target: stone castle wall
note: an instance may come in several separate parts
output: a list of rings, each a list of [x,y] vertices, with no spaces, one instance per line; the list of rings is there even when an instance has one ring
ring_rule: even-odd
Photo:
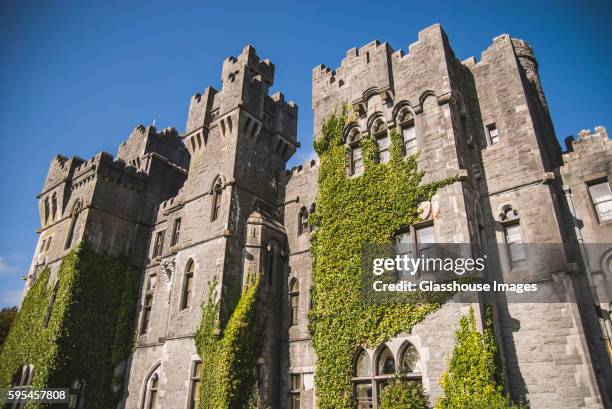
[[[267,284],[264,308],[268,323],[259,376],[264,397],[276,408],[289,408],[290,374],[302,374],[301,408],[313,408],[317,399],[312,380],[317,358],[308,331],[311,279],[310,231],[299,232],[299,211],[316,212],[319,159],[314,159],[289,171],[284,167],[297,148],[297,106],[279,93],[268,95],[274,80],[274,65],[247,46],[238,57],[227,57],[222,66],[222,89],[207,88],[190,99],[185,133],[139,126],[119,148],[116,159],[104,152],[89,160],[59,156],[53,159],[39,199],[41,219],[40,239],[29,275],[34,276],[42,264],[54,267],[70,249],[65,243],[87,240],[95,251],[127,255],[142,271],[135,351],[127,363],[124,408],[143,408],[147,382],[159,375],[159,408],[187,408],[192,396],[192,373],[198,358],[193,339],[212,280],[218,279],[224,320],[234,304],[248,271],[262,271]],[[438,243],[467,243],[490,256],[492,278],[507,281],[520,280],[564,287],[555,303],[513,304],[504,299],[480,300],[495,303],[495,328],[505,366],[506,387],[514,398],[526,397],[534,408],[556,407],[561,401],[572,407],[600,408],[611,403],[606,387],[611,379],[605,348],[606,321],[596,318],[593,305],[606,312],[612,291],[610,244],[591,250],[587,263],[566,245],[522,268],[513,268],[504,249],[490,243],[505,243],[503,214],[509,207],[517,213],[524,243],[578,243],[565,192],[571,190],[585,242],[606,243],[612,237],[611,224],[599,223],[590,202],[587,182],[611,178],[612,148],[604,128],[584,133],[563,156],[554,134],[533,51],[526,42],[503,35],[496,38],[479,60],[458,61],[442,28],[436,25],[421,31],[406,53],[378,41],[349,50],[336,71],[322,65],[313,69],[314,138],[320,137],[322,120],[345,104],[356,114],[351,127],[366,135],[378,120],[401,131],[404,118],[411,118],[416,131],[420,170],[425,172],[424,183],[458,175],[458,181],[437,191],[422,218],[432,223]],[[423,385],[434,400],[442,394],[438,381],[447,363],[460,317],[469,309],[469,304],[449,303],[407,332],[386,343],[395,354],[410,341],[420,353]],[[290,325],[289,288],[294,279],[299,283],[298,323]],[[146,296],[153,295],[149,326],[142,326]],[[193,273],[190,301],[184,306],[186,280]],[[491,127],[498,130],[498,143],[493,143]],[[172,240],[180,219],[179,240]],[[155,247],[159,236],[164,236],[159,252]],[[373,360],[378,350],[367,350]]]

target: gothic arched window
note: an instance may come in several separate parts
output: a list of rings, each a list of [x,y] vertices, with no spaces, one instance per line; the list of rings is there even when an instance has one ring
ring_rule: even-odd
[[[309,231],[308,212],[308,211],[305,206],[300,209],[298,221],[299,224],[298,227],[298,234],[300,235]]]
[[[316,203],[312,203],[309,210],[309,216],[314,214],[316,210]],[[309,230],[312,231],[313,231],[314,227],[311,221],[309,221]]]
[[[183,287],[181,299],[181,310],[185,309],[190,307],[193,291],[194,264],[192,259],[190,259],[187,264],[184,275],[183,282]]]
[[[360,348],[357,352],[355,357],[352,382],[355,400],[356,400],[358,409],[372,409],[374,400],[373,397],[373,386],[370,356],[365,349]]]
[[[211,221],[216,221],[220,214],[221,200],[223,185],[222,181],[220,177],[218,177],[214,185],[212,192],[212,204],[211,217]]]
[[[383,118],[378,118],[373,124],[371,131],[372,136],[374,137],[378,146],[378,163],[387,163],[390,158],[390,154],[391,142],[386,123]]]
[[[51,221],[55,221],[57,216],[58,207],[57,202],[57,197],[56,193],[53,193],[52,197],[51,206]]]
[[[299,281],[295,278],[291,280],[289,290],[289,294],[291,314],[290,319],[290,326],[297,325],[298,321],[299,303]]]
[[[358,129],[354,128],[349,134],[347,139],[348,149],[348,170],[349,176],[360,175],[363,171],[363,154],[362,149],[360,145],[360,134]]]
[[[155,372],[150,378],[147,383],[147,387],[145,399],[145,409],[155,409],[157,404],[158,391],[159,375]]]
[[[397,120],[401,134],[403,146],[403,152],[405,156],[414,155],[417,151],[417,144],[416,131],[412,114],[408,108],[404,108],[399,114]]]
[[[402,374],[421,373],[420,358],[418,352],[415,347],[411,343],[407,343],[402,352],[400,358],[400,371]]]
[[[50,214],[50,207],[49,198],[47,197],[44,202],[44,223],[45,225],[48,223]]]
[[[385,346],[379,354],[377,361],[377,375],[391,375],[395,374],[396,370],[395,359],[389,348]]]

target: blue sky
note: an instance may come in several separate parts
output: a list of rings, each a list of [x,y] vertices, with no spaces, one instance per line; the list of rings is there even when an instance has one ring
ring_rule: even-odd
[[[505,32],[531,42],[540,63],[540,73],[559,139],[600,124],[612,128],[611,80],[612,54],[612,3],[608,1],[469,1],[334,1],[259,1],[140,2],[30,1],[3,0],[0,6],[0,184],[4,198],[0,202],[0,306],[17,304],[23,283],[20,278],[27,271],[37,239],[38,216],[35,196],[40,190],[51,158],[58,153],[89,158],[102,149],[113,153],[135,125],[156,122],[158,127],[173,126],[183,131],[190,96],[208,85],[219,87],[221,64],[225,57],[238,54],[246,43],[253,44],[262,58],[270,58],[276,66],[275,90],[280,90],[299,105],[299,138],[303,147],[289,164],[301,162],[312,154],[311,69],[321,63],[336,69],[348,49],[378,39],[405,50],[417,37],[418,30],[441,22],[459,59],[480,55],[494,37]]]

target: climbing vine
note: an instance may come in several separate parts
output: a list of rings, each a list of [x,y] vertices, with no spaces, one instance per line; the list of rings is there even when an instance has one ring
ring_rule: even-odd
[[[313,144],[320,158],[319,189],[316,214],[312,216],[311,222],[318,227],[312,236],[313,274],[313,307],[309,315],[311,336],[317,355],[317,365],[315,377],[318,407],[324,409],[347,409],[353,407],[351,379],[353,353],[359,345],[375,346],[410,328],[441,306],[440,302],[406,303],[363,303],[360,294],[361,272],[361,252],[366,244],[386,244],[399,229],[420,222],[418,207],[420,202],[431,199],[436,190],[453,182],[454,178],[427,184],[421,183],[423,175],[417,168],[417,156],[403,157],[401,138],[395,130],[391,130],[391,157],[387,164],[376,163],[377,145],[371,137],[363,137],[360,143],[363,152],[364,172],[357,177],[348,177],[346,173],[347,149],[343,140],[343,133],[350,120],[350,115],[346,107],[330,116],[323,124],[321,137]]]
[[[219,314],[219,302],[216,298],[216,282],[210,283],[208,301],[203,305],[201,323],[195,338],[198,353],[202,360],[199,409],[242,409],[259,397],[253,395],[255,382],[254,371],[257,360],[261,352],[263,336],[263,325],[261,312],[259,311],[261,274],[250,275],[250,281],[245,286],[238,302],[225,327],[221,329],[221,322]]]
[[[34,365],[34,376],[32,386],[66,388],[76,380],[81,380],[85,385],[87,396],[86,409],[107,408],[115,406],[122,396],[122,379],[114,379],[116,367],[126,359],[131,351],[135,305],[138,278],[135,269],[130,266],[124,257],[114,257],[96,254],[82,242],[62,260],[57,273],[59,284],[54,302],[50,305],[54,284],[49,282],[52,273],[48,267],[41,271],[26,295],[19,310],[0,354],[0,386],[7,387],[13,383],[13,378],[24,365]],[[50,405],[29,403],[26,408],[44,408]],[[44,321],[50,311],[47,327]]]
[[[462,409],[468,407],[476,409],[494,409],[511,408],[520,409],[524,406],[513,404],[503,392],[503,381],[501,373],[501,365],[498,358],[498,351],[493,334],[490,309],[486,310],[486,318],[482,334],[477,330],[473,307],[468,315],[461,318],[460,327],[456,333],[456,344],[449,362],[448,370],[443,373],[440,382],[445,394],[436,402],[436,409]]]

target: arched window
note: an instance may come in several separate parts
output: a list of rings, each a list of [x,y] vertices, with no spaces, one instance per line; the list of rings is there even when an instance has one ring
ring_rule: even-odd
[[[371,362],[370,357],[366,350],[360,348],[357,352],[354,363],[353,378],[352,378],[354,394],[358,409],[369,409],[373,408],[374,399],[373,398],[373,386],[371,366]]]
[[[298,279],[294,278],[290,283],[289,294],[291,314],[290,319],[290,326],[297,325],[298,321],[299,303],[299,283]]]
[[[298,234],[300,235],[309,231],[308,212],[308,211],[305,206],[300,209],[298,220],[299,225],[298,226]]]
[[[57,280],[53,288],[49,302],[45,318],[43,325],[44,328],[47,328],[50,320],[53,309],[56,299],[59,288],[59,280]]]
[[[512,268],[525,264],[526,258],[523,243],[521,227],[518,212],[510,206],[505,206],[500,215],[500,221],[504,230],[504,236],[506,243],[508,257]]]
[[[145,399],[145,409],[155,409],[157,404],[158,391],[159,375],[155,372],[150,378],[147,384],[146,394]]]
[[[316,209],[316,203],[312,203],[309,210],[309,216],[315,213]],[[312,223],[313,222],[309,222],[309,228],[311,232],[314,228],[314,227]]]
[[[407,343],[402,352],[400,356],[400,373],[405,374],[413,374],[421,372],[420,358],[418,352],[415,347],[411,343]]]
[[[57,212],[58,209],[57,204],[57,197],[56,193],[53,193],[52,197],[51,206],[51,220],[54,221],[56,220]]]
[[[408,156],[417,153],[417,146],[416,131],[412,114],[408,108],[404,108],[399,114],[397,120],[400,130],[402,138],[404,155]]]
[[[383,118],[378,118],[374,123],[371,129],[371,134],[375,139],[378,146],[378,163],[387,163],[390,158],[390,151],[391,143],[386,123]]]
[[[13,378],[13,388],[18,390],[22,389],[29,389],[32,384],[34,376],[34,369],[33,365],[24,365],[16,373]],[[22,409],[25,405],[27,401],[23,400],[24,401],[16,401],[11,407],[11,409]]]
[[[349,176],[360,175],[363,171],[363,156],[362,149],[360,146],[360,138],[361,136],[358,129],[354,128],[349,134],[347,139],[348,147],[348,160],[349,164],[348,169]]]
[[[45,225],[48,223],[50,214],[50,209],[49,198],[47,197],[44,202],[44,223]]]
[[[74,204],[73,209],[71,213],[71,220],[65,245],[66,250],[71,248],[73,243],[74,236],[76,225],[78,218],[82,205],[80,200]]]
[[[396,370],[395,360],[389,348],[385,346],[379,354],[377,362],[377,375],[391,375],[395,374]]]
[[[216,221],[220,214],[221,198],[223,185],[220,177],[218,177],[215,182],[212,193],[212,204],[211,217],[211,221]]]
[[[190,307],[193,290],[193,286],[194,266],[193,260],[190,259],[187,264],[184,275],[183,284],[183,289],[181,299],[181,309],[185,309]]]
[[[84,399],[84,391],[85,387],[84,382],[79,379],[75,379],[71,385],[70,390],[68,406],[69,409],[80,409],[83,407]]]

